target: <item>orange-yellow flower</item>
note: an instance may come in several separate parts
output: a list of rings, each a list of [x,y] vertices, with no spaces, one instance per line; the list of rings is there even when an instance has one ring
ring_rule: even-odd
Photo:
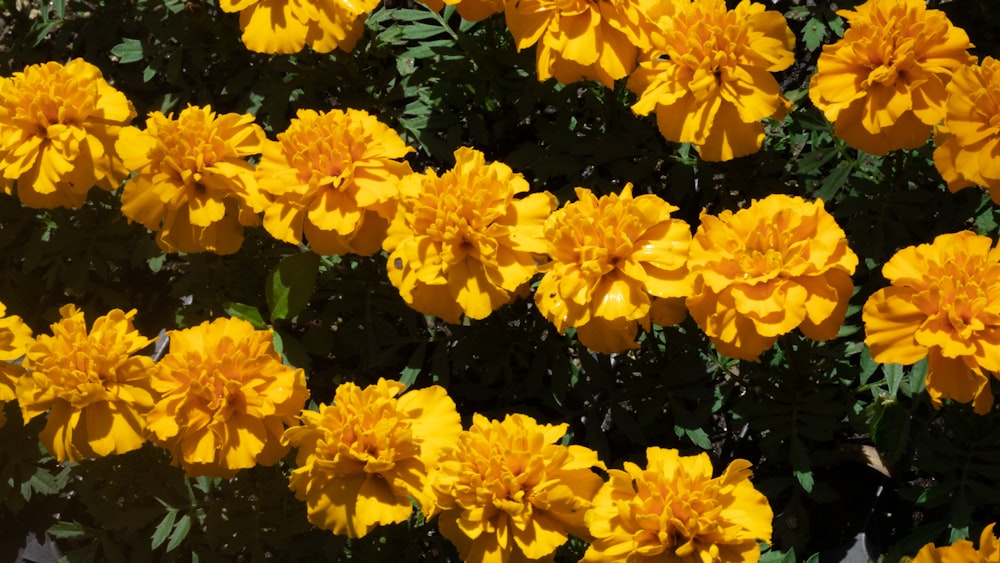
[[[145,442],[145,415],[153,405],[154,395],[149,382],[154,363],[149,357],[132,355],[153,342],[134,329],[132,320],[137,312],[116,309],[96,319],[88,334],[83,312],[71,304],[60,308],[61,320],[51,325],[53,335],[38,335],[27,351],[23,364],[30,372],[17,379],[17,397],[25,422],[49,410],[47,422],[39,437],[47,449],[60,461],[73,461],[122,453],[137,449]]]
[[[581,561],[588,563],[600,563],[656,561],[739,563],[757,561],[760,555],[758,541],[770,542],[773,514],[767,500],[751,483],[750,463],[741,459],[734,460],[719,477],[712,478],[713,467],[707,454],[681,457],[676,449],[647,448],[648,465],[644,469],[631,462],[624,463],[624,470],[609,470],[609,479],[595,496],[593,508],[586,514],[586,522],[594,539]]]
[[[727,10],[725,0],[675,0],[658,20],[659,32],[653,34],[653,47],[628,80],[628,88],[640,97],[632,107],[635,114],[646,115],[655,110],[659,129],[667,140],[695,144],[703,160],[724,161],[759,151],[764,137],[764,127],[760,120],[784,114],[786,102],[772,73],[787,68],[793,61],[794,36],[781,13],[765,10],[764,5],[743,0],[732,10]]]
[[[980,539],[980,545],[977,550],[969,540],[959,540],[948,546],[935,547],[933,543],[926,544],[912,559],[903,558],[910,563],[965,563],[969,562],[992,563],[1000,562],[1000,542],[993,533],[995,523],[991,523],[982,531]]]
[[[454,403],[443,388],[436,386],[405,392],[405,386],[399,382],[380,379],[377,384],[361,388],[352,383],[344,383],[336,389],[333,405],[319,405],[319,412],[303,411],[300,418],[304,425],[290,428],[285,432],[284,442],[298,448],[296,467],[291,474],[290,485],[297,498],[306,502],[309,521],[318,527],[352,537],[363,537],[376,526],[401,522],[412,514],[411,496],[428,513],[434,511],[427,473],[434,468],[442,447],[455,441],[462,430],[461,422]]]
[[[5,424],[4,407],[6,403],[16,399],[15,389],[18,378],[24,374],[26,370],[19,365],[14,363],[24,356],[28,347],[32,342],[32,331],[19,316],[14,315],[6,316],[6,306],[0,301],[0,428]]]
[[[943,124],[938,126],[935,137],[934,163],[952,192],[973,185],[978,185],[987,188],[993,201],[1000,204],[1000,116],[1000,61],[987,56],[980,65],[965,66],[956,71],[946,88],[948,94]]]
[[[996,377],[1000,371],[1000,247],[994,247],[990,238],[967,231],[957,233],[939,235],[932,243],[902,248],[883,266],[882,273],[891,285],[878,291],[869,298],[863,309],[866,338],[873,360],[884,363],[911,364],[928,357],[926,388],[934,405],[939,408],[944,398],[971,403],[978,414],[986,414],[994,402],[987,372]]]
[[[350,109],[318,113],[312,110],[300,110],[285,132],[278,134],[277,141],[265,141],[262,158],[256,170],[260,189],[274,199],[265,212],[264,228],[277,239],[298,244],[305,235],[314,252],[325,255],[351,253],[370,255],[380,250],[389,222],[394,216],[398,194],[397,184],[400,178],[411,173],[409,165],[399,160],[412,151],[393,130],[365,111]]]
[[[895,149],[920,147],[927,141],[933,126],[945,118],[945,87],[955,70],[975,60],[966,50],[972,46],[965,31],[951,24],[944,12],[926,8],[925,0],[869,0],[854,10],[841,10],[836,13],[849,21],[850,27],[840,41],[824,47],[817,63],[817,72],[811,79],[809,93],[811,100],[835,126],[835,134],[852,146],[872,154],[883,155]]]
[[[657,308],[657,321],[672,324],[680,322],[686,315],[682,299],[692,293],[686,262],[691,236],[687,222],[669,217],[678,208],[651,194],[632,198],[632,184],[627,184],[620,193],[597,198],[590,190],[576,187],[577,201],[569,203],[549,217],[544,227],[551,262],[542,267],[547,271],[535,291],[535,301],[540,312],[562,333],[569,327],[575,327],[580,341],[590,349],[604,353],[614,353],[639,346],[634,341],[640,324],[648,330],[654,297],[665,298]]]
[[[137,115],[130,101],[106,82],[98,68],[80,59],[73,59],[64,65],[54,62],[29,66],[10,77],[0,77],[0,190],[11,195],[15,187],[21,203],[34,208],[79,207],[84,203],[88,191],[95,185],[107,190],[114,190],[128,174],[112,148],[121,127],[126,125]]]
[[[433,11],[440,12],[445,5],[455,5],[457,11],[462,18],[468,21],[475,22],[481,21],[495,14],[504,12],[506,0],[419,0]]]
[[[271,330],[255,330],[249,322],[233,318],[219,318],[188,329],[169,331],[170,351],[158,362],[151,384],[162,396],[147,416],[151,440],[169,450],[175,464],[180,464],[189,476],[211,476],[232,477],[238,470],[258,465],[274,465],[289,449],[280,442],[285,423],[291,423],[303,407],[308,395],[303,371],[283,365],[273,346],[273,335]]]
[[[166,252],[195,252],[208,251],[220,254],[231,254],[238,250],[243,240],[242,226],[256,226],[260,222],[256,213],[263,212],[268,202],[258,189],[253,168],[244,158],[261,152],[264,134],[252,115],[231,113],[218,115],[208,107],[187,106],[176,118],[155,111],[149,114],[145,131],[131,126],[123,129],[115,146],[125,165],[137,174],[125,184],[122,196],[122,212],[129,218],[158,233],[157,243]]]
[[[702,213],[701,222],[692,242],[688,265],[695,278],[693,295],[687,299],[688,311],[722,354],[754,361],[782,335],[798,327],[807,337],[818,340],[832,339],[837,335],[853,291],[852,275],[859,259],[848,246],[845,234],[819,200],[808,202],[801,198],[776,194],[753,202],[750,207],[736,212],[724,211],[716,217]]]
[[[388,277],[408,304],[418,311],[456,324],[463,313],[472,319],[483,319],[513,298],[513,293],[537,272],[536,258],[546,250],[541,227],[557,202],[549,192],[531,194],[517,200],[513,196],[529,191],[529,184],[502,162],[486,164],[482,152],[464,147],[455,151],[456,166],[439,177],[431,168],[424,174],[413,174],[402,179],[399,185],[400,200],[396,215],[389,227],[383,246],[388,253]]]
[[[469,430],[462,432],[452,446],[444,449],[431,479],[441,513],[438,520],[440,532],[456,546],[463,560],[487,563],[547,559],[572,534],[581,538],[587,538],[584,516],[603,480],[591,469],[604,467],[594,451],[582,446],[557,444],[566,433],[567,425],[538,424],[533,418],[521,414],[507,415],[503,421],[490,420],[477,413]]]
[[[637,42],[642,40],[633,33],[631,23],[646,17],[638,2],[628,2],[616,0],[520,0],[505,2],[506,22],[514,38],[518,51],[536,44],[537,75],[540,82],[552,77],[561,83],[567,84],[586,79],[598,81],[610,88],[614,88],[614,81],[626,76],[634,69],[639,49],[648,46]]]
[[[378,5],[378,0],[363,0],[359,2],[349,2],[341,0],[220,0],[220,8],[227,13],[239,12],[243,43],[249,49],[257,52],[277,54],[292,54],[302,50],[307,43],[314,51],[324,53],[338,48],[344,51],[351,51],[364,32],[364,24],[368,14]]]

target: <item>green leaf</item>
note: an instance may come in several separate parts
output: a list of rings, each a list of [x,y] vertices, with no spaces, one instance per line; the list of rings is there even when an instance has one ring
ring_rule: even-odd
[[[180,545],[188,535],[192,525],[192,519],[190,513],[183,515],[177,522],[170,537],[170,541],[167,545],[166,550],[168,552],[172,551]]]
[[[900,364],[884,364],[882,368],[888,387],[888,393],[890,397],[895,398],[897,395],[903,376],[903,366]]]
[[[136,39],[127,38],[123,38],[122,42],[111,48],[111,53],[117,57],[120,63],[124,64],[131,63],[143,60],[144,56],[144,52],[142,42]]]
[[[253,306],[240,303],[228,303],[224,305],[225,312],[231,316],[244,320],[250,323],[258,330],[263,330],[268,328],[268,324],[264,320],[259,310]]]
[[[826,35],[827,31],[826,25],[819,19],[812,17],[805,25],[803,29],[803,38],[808,50],[813,51],[820,47]]]
[[[851,163],[842,162],[827,175],[822,182],[817,197],[824,201],[831,201],[846,183],[850,176],[852,169]]]
[[[85,526],[75,521],[71,522],[59,522],[50,527],[47,532],[51,537],[59,539],[77,539],[87,537],[91,535],[91,531]]]
[[[175,522],[178,511],[175,509],[169,509],[164,517],[156,527],[151,539],[151,548],[156,549],[165,542],[169,536]]]
[[[692,429],[684,428],[683,431],[684,435],[688,437],[694,444],[705,450],[712,450],[712,443],[707,433],[701,428]]]
[[[272,322],[278,319],[289,319],[297,315],[307,304],[312,295],[318,273],[320,257],[312,252],[303,252],[284,259],[268,277],[265,289],[267,303],[269,307]]]

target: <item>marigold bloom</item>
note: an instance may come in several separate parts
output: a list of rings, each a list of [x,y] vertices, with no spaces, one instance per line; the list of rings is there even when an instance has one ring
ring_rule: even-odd
[[[653,47],[629,79],[627,87],[640,97],[632,107],[635,114],[646,115],[655,110],[659,129],[667,140],[694,144],[705,161],[724,161],[759,151],[764,137],[763,119],[783,114],[787,104],[772,73],[787,68],[793,61],[794,36],[781,13],[765,10],[764,5],[743,0],[732,10],[727,10],[725,0],[678,0],[657,20],[661,31],[653,35]]]
[[[412,514],[411,496],[429,513],[434,509],[427,475],[434,467],[442,447],[455,441],[462,430],[461,422],[454,403],[443,388],[436,386],[405,392],[405,386],[399,382],[380,379],[377,384],[362,388],[352,383],[344,383],[336,389],[333,405],[320,404],[319,412],[303,411],[300,418],[304,426],[288,428],[283,438],[286,443],[298,448],[297,465],[290,478],[290,487],[299,499],[307,503],[309,521],[318,527],[352,537],[363,537],[376,526],[401,522]]]
[[[503,421],[490,420],[477,413],[469,430],[462,432],[453,446],[445,449],[431,479],[441,513],[438,520],[440,532],[455,545],[464,561],[501,562],[546,558],[567,540],[568,534],[587,539],[584,516],[603,480],[591,469],[604,467],[593,450],[577,445],[564,446],[556,443],[566,434],[567,425],[540,425],[532,418],[522,414],[507,415]]]
[[[472,22],[482,21],[494,14],[505,12],[505,0],[419,0],[433,11],[440,12],[446,4],[456,6],[456,10],[463,19]]]
[[[972,46],[966,33],[951,24],[944,12],[926,8],[925,0],[869,0],[854,10],[841,10],[836,12],[851,24],[842,39],[831,45],[825,45],[817,63],[817,71],[811,79],[809,93],[811,100],[835,126],[835,134],[852,146],[872,154],[883,155],[895,149],[920,147],[927,141],[933,126],[945,117],[946,86],[953,72],[974,59],[966,50]]]
[[[883,266],[882,273],[891,285],[878,291],[869,298],[863,309],[866,338],[873,360],[884,363],[912,364],[927,356],[929,364],[926,380],[926,388],[934,405],[939,408],[944,398],[973,403],[976,413],[985,414],[994,404],[987,371],[996,376],[1000,369],[1000,247],[994,247],[990,238],[967,231],[958,233],[939,235],[932,243],[902,248]]]
[[[252,115],[231,113],[218,115],[208,107],[187,106],[176,118],[157,112],[150,113],[144,131],[134,127],[123,128],[115,147],[125,165],[137,174],[125,184],[122,196],[122,212],[129,218],[158,233],[157,243],[166,252],[195,252],[208,251],[220,254],[231,254],[238,250],[243,241],[242,226],[255,226],[260,223],[256,213],[264,211],[268,201],[258,190],[252,167],[244,158],[261,152],[264,134]]]
[[[943,125],[938,126],[935,136],[936,148],[933,155],[935,166],[946,181],[949,189],[953,192],[972,185],[978,185],[987,188],[994,203],[1000,203],[1000,118],[1000,61],[987,56],[980,65],[965,66],[956,71],[946,88],[948,94]]]
[[[4,407],[6,403],[16,399],[15,391],[18,378],[24,374],[26,370],[19,365],[11,363],[20,359],[24,356],[28,347],[32,342],[32,331],[21,318],[15,315],[6,316],[6,306],[0,301],[0,428],[5,424]]]
[[[464,147],[455,151],[456,166],[439,177],[431,168],[424,174],[413,174],[402,179],[399,185],[400,200],[396,215],[389,227],[383,247],[388,253],[388,277],[408,304],[418,311],[457,324],[462,313],[473,319],[482,319],[512,299],[514,292],[537,272],[536,255],[545,253],[546,245],[542,235],[542,225],[557,203],[549,192],[531,194],[519,199],[513,197],[530,189],[528,183],[503,163],[494,162],[487,165],[481,152]]]
[[[993,534],[995,523],[990,523],[983,531],[980,538],[980,546],[977,550],[969,540],[958,540],[949,546],[937,547],[930,543],[921,548],[913,559],[903,558],[910,563],[933,563],[1000,562],[1000,542]]]
[[[255,330],[250,323],[236,318],[219,318],[188,329],[169,331],[170,351],[158,362],[151,384],[162,396],[147,416],[151,440],[171,451],[174,464],[180,464],[189,476],[211,476],[232,477],[238,470],[258,465],[274,465],[289,449],[280,442],[285,422],[290,423],[303,407],[308,396],[303,370],[284,366],[273,346],[272,330]]]
[[[848,246],[845,234],[819,200],[807,202],[801,198],[776,194],[753,202],[750,207],[734,213],[727,210],[715,217],[703,213],[691,246],[688,266],[695,277],[693,295],[687,299],[688,310],[719,351],[731,357],[754,360],[774,343],[777,337],[799,327],[807,337],[818,340],[832,339],[837,335],[853,291],[852,275],[859,259]]]
[[[598,81],[612,89],[615,80],[625,77],[634,69],[639,48],[649,47],[633,31],[633,23],[646,17],[640,6],[643,2],[630,2],[615,0],[518,0],[505,3],[505,18],[519,51],[536,44],[537,75],[540,82],[552,77],[561,83],[567,84],[586,79]]]
[[[686,261],[691,238],[690,228],[687,222],[669,217],[678,208],[651,194],[632,198],[632,184],[627,184],[620,193],[597,198],[590,190],[576,187],[577,201],[568,204],[548,217],[544,227],[551,262],[542,267],[547,271],[535,291],[535,301],[540,312],[563,334],[568,327],[575,327],[580,342],[592,350],[604,353],[614,353],[639,346],[634,341],[640,324],[648,330],[654,297],[666,298],[656,308],[658,322],[680,323],[686,314],[681,298],[691,295],[691,286]]]
[[[350,109],[318,113],[312,110],[300,110],[285,132],[278,134],[278,141],[265,141],[262,158],[255,171],[260,189],[274,199],[265,212],[264,228],[277,239],[299,244],[304,234],[314,252],[325,255],[351,253],[370,255],[380,250],[389,222],[394,216],[398,194],[397,184],[400,178],[411,173],[409,165],[399,160],[412,151],[393,130],[364,111]]]
[[[220,0],[220,8],[227,13],[239,12],[243,43],[249,49],[257,52],[277,54],[292,54],[302,50],[307,43],[314,51],[324,53],[338,48],[344,51],[351,51],[364,32],[364,23],[368,15],[378,4],[378,0],[364,0],[360,2],[348,2],[340,0]]]
[[[134,309],[128,312],[116,309],[96,319],[88,333],[83,313],[70,304],[60,308],[61,320],[51,325],[53,335],[38,335],[27,351],[23,364],[29,371],[17,380],[16,394],[25,422],[49,410],[47,422],[38,438],[59,461],[72,461],[123,453],[137,449],[145,442],[145,415],[153,405],[154,395],[150,385],[150,374],[154,364],[149,357],[133,355],[154,341],[140,335],[133,327]]]
[[[726,562],[751,562],[760,559],[758,541],[770,542],[773,514],[767,500],[751,483],[750,463],[741,459],[734,460],[719,477],[712,478],[713,469],[708,454],[681,457],[676,449],[647,448],[647,467],[643,469],[633,463],[624,462],[624,470],[609,470],[610,479],[595,496],[593,508],[586,514],[586,522],[594,539],[581,561],[589,563],[629,561]]]
[[[121,127],[126,125],[137,115],[130,101],[106,82],[98,68],[80,59],[73,59],[64,65],[54,62],[29,66],[10,77],[0,77],[0,190],[8,194],[16,187],[18,197],[24,205],[37,208],[78,207],[84,203],[88,191],[95,185],[107,190],[114,190],[127,174],[112,147]]]

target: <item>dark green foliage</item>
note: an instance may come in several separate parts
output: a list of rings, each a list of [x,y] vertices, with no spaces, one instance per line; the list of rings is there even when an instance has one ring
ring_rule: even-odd
[[[783,11],[798,39],[795,65],[778,76],[795,107],[781,122],[770,121],[763,151],[728,163],[701,163],[692,148],[663,141],[652,117],[636,117],[629,108],[635,97],[620,83],[612,90],[587,82],[565,86],[536,80],[533,49],[517,53],[501,16],[472,25],[450,8],[437,15],[412,2],[388,2],[369,16],[366,35],[352,53],[261,55],[244,49],[236,16],[203,1],[100,0],[38,3],[0,1],[0,70],[5,77],[31,63],[85,57],[134,102],[142,124],[148,111],[175,112],[190,104],[255,114],[272,139],[300,109],[362,108],[396,129],[417,152],[409,157],[414,170],[449,168],[456,147],[473,146],[525,175],[535,191],[549,190],[566,203],[577,185],[610,194],[631,181],[637,193],[655,193],[681,208],[675,215],[697,227],[700,213],[739,208],[772,192],[823,198],[860,257],[851,309],[838,339],[820,344],[789,333],[756,364],[719,357],[691,319],[676,327],[652,327],[639,350],[611,357],[589,353],[571,334],[560,336],[527,299],[518,300],[484,319],[452,326],[409,309],[386,278],[385,255],[324,257],[272,239],[261,229],[247,229],[243,247],[235,256],[163,255],[146,229],[122,217],[118,194],[94,190],[80,210],[31,210],[0,194],[0,301],[41,333],[67,302],[77,303],[91,320],[115,307],[139,310],[135,323],[146,336],[231,314],[276,332],[276,345],[289,363],[306,369],[313,402],[329,402],[337,385],[348,380],[364,385],[386,376],[417,386],[445,385],[464,418],[524,412],[545,423],[568,423],[573,442],[594,448],[609,467],[644,461],[645,447],[656,446],[711,454],[719,472],[733,458],[749,459],[775,513],[774,540],[761,561],[815,561],[865,532],[889,562],[915,552],[923,543],[973,537],[1000,516],[1000,410],[982,417],[955,403],[935,411],[922,388],[927,366],[877,365],[864,345],[860,307],[884,282],[880,266],[900,248],[967,228],[996,238],[998,210],[980,189],[949,193],[930,160],[933,145],[876,158],[847,147],[807,97],[808,82],[823,44],[837,40],[846,26],[835,10],[858,4],[781,0],[769,8]],[[150,446],[121,456],[59,466],[36,441],[42,417],[24,426],[13,402],[0,433],[0,523],[5,531],[0,560],[15,553],[23,536],[48,532],[69,561],[260,561],[265,560],[458,561],[454,548],[419,516],[353,541],[313,528],[286,484],[294,453],[278,466],[242,472],[234,479],[186,479],[164,451]],[[955,23],[968,31],[980,55],[996,54],[998,17],[986,1],[941,2]],[[586,545],[575,539],[559,550],[559,561],[577,561]]]

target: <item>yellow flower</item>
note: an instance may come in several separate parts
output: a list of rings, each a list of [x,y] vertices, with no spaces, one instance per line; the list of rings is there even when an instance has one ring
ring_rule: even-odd
[[[604,468],[595,452],[582,446],[557,444],[566,433],[567,425],[540,425],[532,418],[522,414],[507,415],[503,421],[490,420],[476,413],[470,429],[462,432],[452,446],[445,449],[431,479],[441,513],[438,522],[440,532],[456,546],[463,560],[489,563],[548,558],[571,534],[586,539],[587,533],[583,518],[603,480],[591,468]]]
[[[125,96],[107,83],[98,68],[80,59],[73,59],[64,65],[54,62],[29,66],[10,77],[0,77],[0,190],[11,195],[14,187],[23,205],[36,208],[79,207],[84,203],[88,191],[95,185],[107,190],[115,189],[127,174],[112,147],[121,127],[127,125],[135,116],[135,110]]]
[[[973,403],[976,413],[985,414],[994,404],[987,371],[995,376],[1000,370],[1000,247],[994,247],[990,238],[964,231],[937,236],[932,243],[902,248],[883,266],[882,273],[891,285],[878,291],[869,298],[863,309],[866,339],[874,360],[884,363],[912,364],[927,356],[929,364],[926,380],[926,388],[934,405],[939,408],[944,398]]]
[[[300,110],[285,132],[277,135],[278,141],[265,141],[262,158],[256,170],[260,189],[274,199],[265,212],[264,228],[276,238],[296,244],[300,243],[304,234],[314,252],[325,255],[351,253],[370,255],[380,250],[389,222],[393,218],[398,198],[397,184],[400,178],[411,173],[409,165],[399,160],[412,151],[393,130],[364,111],[350,109],[318,113],[312,110]]]
[[[592,350],[604,353],[614,353],[639,346],[634,341],[640,324],[648,330],[651,314],[655,313],[659,322],[678,323],[686,314],[681,298],[690,295],[691,289],[686,263],[691,237],[690,227],[686,222],[669,217],[678,208],[651,194],[632,198],[632,184],[627,184],[620,193],[598,198],[588,189],[576,188],[578,201],[570,203],[551,215],[545,223],[544,231],[552,261],[543,267],[547,271],[535,291],[535,301],[541,313],[563,334],[567,327],[575,327],[580,342]],[[651,296],[677,299],[664,299],[654,310]]]
[[[170,450],[175,464],[180,464],[189,476],[212,476],[231,477],[240,469],[276,463],[289,449],[280,442],[285,423],[293,421],[308,397],[304,372],[284,365],[273,347],[273,335],[271,330],[256,331],[249,322],[233,318],[219,318],[191,328],[169,332],[170,350],[159,362],[153,374],[152,385],[162,396],[147,416],[151,440]]]
[[[995,562],[1000,562],[1000,542],[993,534],[995,523],[990,523],[983,531],[980,538],[980,546],[977,550],[969,540],[958,540],[949,546],[937,547],[930,543],[921,548],[913,559],[904,558],[903,562],[914,563],[955,563],[978,562],[982,563]]]
[[[933,156],[936,167],[953,192],[972,185],[978,185],[987,188],[993,201],[1000,204],[1000,118],[1000,61],[987,56],[980,65],[965,66],[956,71],[946,88],[948,94],[943,125],[938,126],[935,136],[936,147]]]
[[[831,45],[825,45],[817,63],[817,71],[811,79],[809,93],[811,100],[835,126],[835,134],[852,146],[872,154],[881,155],[900,148],[918,148],[926,142],[933,126],[945,117],[946,86],[953,72],[974,59],[966,50],[972,46],[966,33],[951,24],[944,12],[926,8],[925,0],[869,0],[852,11],[842,10],[836,12],[851,24],[842,39]]]
[[[594,539],[581,561],[588,563],[627,561],[631,562],[654,561],[742,563],[759,560],[758,541],[770,542],[773,514],[767,500],[751,483],[750,463],[741,459],[734,460],[719,477],[712,478],[713,469],[708,454],[681,457],[676,449],[647,448],[648,466],[644,469],[627,461],[623,470],[609,470],[609,479],[595,496],[593,508],[586,514],[586,522]]]
[[[21,359],[32,342],[32,331],[21,318],[15,315],[6,316],[6,306],[0,301],[0,428],[5,424],[4,407],[6,403],[16,399],[15,389],[18,378],[27,371],[19,365],[12,363]]]
[[[88,334],[83,313],[70,304],[60,308],[62,319],[51,325],[53,335],[39,335],[28,349],[23,364],[30,372],[18,379],[16,391],[25,422],[49,410],[47,422],[39,437],[47,449],[60,461],[73,461],[122,453],[137,449],[145,442],[145,415],[153,405],[154,397],[150,384],[153,362],[149,357],[132,355],[153,342],[138,333],[133,326],[134,309],[127,313],[116,309],[97,319]]]
[[[244,158],[261,152],[264,134],[252,115],[231,113],[218,116],[208,107],[187,106],[176,118],[155,111],[149,114],[145,131],[132,127],[123,128],[115,146],[125,165],[137,174],[125,184],[122,196],[122,212],[129,218],[158,233],[157,243],[166,252],[195,252],[208,251],[220,254],[231,254],[238,250],[243,240],[242,227],[259,225],[257,214],[267,206],[267,200],[258,190],[252,167]]]
[[[786,108],[786,102],[772,73],[787,68],[793,61],[794,37],[781,12],[765,11],[764,5],[743,0],[732,10],[727,10],[725,0],[678,0],[657,20],[661,31],[653,35],[653,48],[629,79],[627,87],[640,97],[631,109],[640,116],[655,111],[659,129],[667,140],[694,144],[705,161],[724,161],[759,151],[764,135],[763,119],[782,115]]]
[[[276,54],[292,54],[298,52],[307,44],[315,51],[325,53],[338,48],[344,51],[351,51],[363,33],[366,17],[378,4],[378,0],[364,0],[360,2],[350,2],[343,0],[220,0],[220,8],[227,13],[239,12],[243,44],[252,51]]]
[[[429,513],[434,509],[427,475],[434,467],[443,446],[454,442],[461,431],[461,422],[454,403],[443,388],[435,386],[403,393],[405,386],[399,382],[379,379],[378,383],[362,389],[352,383],[344,383],[336,389],[333,405],[320,404],[319,412],[303,411],[300,417],[303,426],[289,428],[284,435],[284,442],[298,448],[297,467],[291,474],[290,485],[297,498],[306,502],[309,521],[318,527],[352,537],[363,537],[376,526],[401,522],[412,514],[411,496]]]
[[[552,77],[561,83],[567,84],[586,79],[598,81],[612,89],[615,80],[625,77],[634,69],[639,48],[644,46],[632,32],[629,22],[635,22],[646,16],[640,9],[641,3],[617,0],[521,0],[505,2],[506,21],[519,51],[536,44],[537,75],[540,82]]]
[[[693,295],[687,299],[688,311],[722,354],[752,361],[774,344],[777,337],[799,327],[807,337],[818,340],[833,339],[843,321],[853,289],[851,277],[859,260],[847,244],[845,233],[825,210],[822,201],[807,202],[801,198],[776,194],[753,202],[750,207],[736,212],[724,211],[717,217],[702,214],[701,223],[692,242],[688,265],[695,278]]]
[[[503,163],[494,162],[487,165],[481,152],[464,147],[455,151],[456,166],[439,177],[431,168],[424,174],[413,174],[402,179],[399,185],[400,202],[382,247],[389,252],[388,277],[408,304],[418,311],[457,324],[462,313],[473,319],[482,319],[511,300],[514,292],[537,272],[536,255],[546,252],[541,226],[557,203],[554,196],[545,191],[514,200],[514,195],[529,191],[528,183]]]
[[[504,12],[506,0],[418,0],[422,3],[435,12],[439,12],[443,9],[444,5],[455,5],[460,16],[464,19],[471,22],[476,22],[484,20],[494,14]]]

